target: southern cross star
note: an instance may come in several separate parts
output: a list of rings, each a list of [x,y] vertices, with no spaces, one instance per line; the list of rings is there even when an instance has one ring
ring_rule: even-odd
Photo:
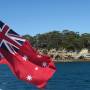
[[[43,57],[41,55],[37,55],[38,59],[39,58]]]
[[[42,64],[43,67],[46,67],[47,65],[46,61],[45,63],[44,61]]]
[[[29,75],[25,78],[30,81],[32,80],[32,76],[30,75]]]
[[[26,55],[25,56],[24,54],[23,58],[26,62],[28,58]]]
[[[38,69],[38,67],[35,67],[36,72]]]

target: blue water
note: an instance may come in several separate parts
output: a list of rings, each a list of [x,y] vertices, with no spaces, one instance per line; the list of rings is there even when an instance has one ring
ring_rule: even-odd
[[[90,90],[90,62],[84,62],[82,63],[62,63],[56,64],[57,70],[53,77],[48,83],[46,88],[44,89],[47,90]],[[0,90],[39,90],[36,87],[30,84],[28,84],[25,82],[18,80],[12,73],[6,65],[0,65]]]

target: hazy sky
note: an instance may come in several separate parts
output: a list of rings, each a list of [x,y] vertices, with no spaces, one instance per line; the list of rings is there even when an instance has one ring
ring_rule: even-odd
[[[90,33],[90,0],[0,0],[0,20],[4,21],[6,23],[14,30],[18,33],[22,35],[26,34],[35,35],[41,33],[49,32],[50,31],[55,30],[59,30],[61,31],[65,29],[74,30],[72,31],[83,33]]]

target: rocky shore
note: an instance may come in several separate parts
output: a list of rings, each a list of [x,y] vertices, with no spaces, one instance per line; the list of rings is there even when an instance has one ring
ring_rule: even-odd
[[[46,54],[53,58],[53,60],[55,63],[64,62],[89,62],[90,60],[89,53],[88,49],[84,48],[86,49],[82,49],[81,51],[77,52],[73,52],[71,51],[67,52],[66,50],[62,50],[50,49],[51,50],[43,49],[38,49],[38,52],[42,54]],[[88,57],[84,56],[88,54]]]
[[[66,63],[71,62],[69,63],[74,62],[90,62],[90,60],[77,59],[73,60],[75,59],[69,60],[70,59],[66,60],[54,60],[55,63]]]

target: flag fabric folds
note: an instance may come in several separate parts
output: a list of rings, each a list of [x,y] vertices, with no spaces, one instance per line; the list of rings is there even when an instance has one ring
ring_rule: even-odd
[[[25,39],[18,34],[16,32],[9,28],[9,26],[8,26],[1,21],[0,22],[0,64],[7,64],[16,77],[29,83],[31,83],[35,85],[39,88],[43,88],[47,83],[50,78],[52,77],[56,70],[54,63],[53,63],[51,58],[50,57],[46,55],[42,55],[35,51],[31,45],[30,42]]]
[[[7,61],[1,53],[0,54],[0,64],[7,64]]]

